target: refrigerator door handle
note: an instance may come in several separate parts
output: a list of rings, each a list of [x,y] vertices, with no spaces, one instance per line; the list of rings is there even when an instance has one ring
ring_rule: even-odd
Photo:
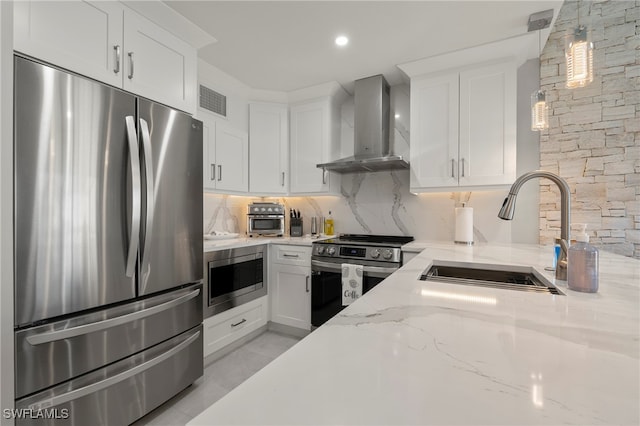
[[[75,337],[108,329],[123,324],[140,320],[163,311],[169,310],[194,298],[200,294],[200,289],[198,288],[182,296],[164,303],[145,309],[113,318],[82,325],[66,329],[59,330],[33,335],[26,337],[27,342],[33,346]]]
[[[154,214],[155,203],[154,196],[154,174],[150,138],[150,134],[147,122],[141,118],[140,120],[140,126],[142,138],[142,144],[144,156],[146,184],[146,218],[144,243],[142,247],[142,257],[145,254],[151,237]]]
[[[136,255],[137,255],[140,233],[141,197],[141,186],[140,165],[137,134],[136,133],[135,122],[133,116],[127,116],[125,119],[126,123],[130,162],[132,175],[132,197],[131,220],[131,232],[125,273],[127,277],[133,277],[135,272]]]
[[[192,343],[199,338],[201,332],[198,330],[197,332],[171,349],[152,359],[128,370],[122,372],[106,379],[83,387],[30,404],[29,408],[33,410],[38,410],[50,407],[54,407],[83,397],[114,385],[141,373],[170,358]]]

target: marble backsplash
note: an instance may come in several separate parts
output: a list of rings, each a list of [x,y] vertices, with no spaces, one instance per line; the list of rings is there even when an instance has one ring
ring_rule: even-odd
[[[457,201],[469,197],[467,207],[474,207],[474,242],[511,242],[512,222],[500,220],[497,213],[508,190],[496,191],[475,191],[471,193],[449,193],[411,194],[409,190],[409,171],[403,171],[350,174],[342,176],[341,196],[291,197],[250,197],[204,193],[204,232],[214,231],[235,232],[245,235],[247,227],[247,203],[260,200],[279,202],[285,205],[287,213],[291,208],[301,211],[305,234],[310,232],[311,216],[326,217],[330,210],[335,223],[335,232],[396,235],[411,235],[417,239],[449,241],[453,240],[455,231],[454,210]]]

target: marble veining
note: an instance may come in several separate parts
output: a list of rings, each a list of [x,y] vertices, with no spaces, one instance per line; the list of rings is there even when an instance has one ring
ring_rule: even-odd
[[[479,244],[470,247],[435,241],[412,243],[410,248],[423,251],[390,277],[312,333],[278,359],[192,420],[191,425],[242,424],[404,424],[468,425],[473,424],[529,425],[640,424],[640,261],[605,252],[600,256],[600,290],[595,295],[571,291],[544,268],[550,261],[551,247],[516,244]],[[417,280],[421,272],[435,260],[533,266],[567,295],[558,296]]]
[[[351,190],[347,191],[344,184],[341,187],[341,193],[350,209],[354,219],[359,223],[363,231],[367,233],[372,233],[371,229],[365,222],[362,216],[358,211],[358,206],[356,202],[356,198],[359,192],[366,175],[362,173],[358,173],[353,177],[352,181]]]

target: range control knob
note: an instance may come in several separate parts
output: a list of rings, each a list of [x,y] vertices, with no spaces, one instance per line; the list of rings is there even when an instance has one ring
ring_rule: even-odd
[[[327,253],[332,256],[336,253],[336,250],[334,246],[330,246],[327,250]]]
[[[259,212],[260,209],[258,207],[254,207],[253,210],[255,212]]]
[[[392,251],[389,249],[385,249],[382,254],[383,254],[384,259],[390,260],[393,255]]]
[[[325,252],[325,247],[323,246],[318,246],[317,249],[317,253],[321,255],[322,254]]]
[[[370,253],[371,258],[377,259],[380,255],[380,250],[376,248],[377,249],[373,249]]]
[[[264,212],[266,211],[266,208],[265,209],[264,207],[260,209]]]

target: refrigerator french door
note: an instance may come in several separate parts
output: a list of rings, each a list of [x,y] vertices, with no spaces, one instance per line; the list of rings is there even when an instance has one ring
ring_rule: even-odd
[[[73,407],[64,422],[102,424],[131,422],[180,391],[202,374],[202,189],[202,124],[188,115],[94,81],[21,56],[15,56],[14,73],[15,265],[16,408]],[[84,419],[80,416],[99,402],[101,418]],[[169,365],[184,373],[180,380],[170,380]],[[163,389],[148,394],[150,387],[161,384]]]

